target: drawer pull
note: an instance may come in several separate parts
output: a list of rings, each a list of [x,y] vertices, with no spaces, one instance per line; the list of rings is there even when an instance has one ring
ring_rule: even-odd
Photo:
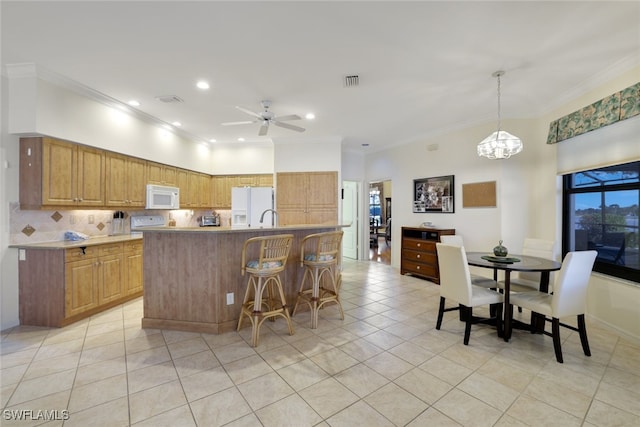
[[[417,258],[421,258],[421,255],[419,254],[415,257]]]
[[[421,243],[419,243],[418,242],[417,247],[421,247]]]
[[[416,266],[416,269],[419,270],[420,270],[421,267],[420,266]]]

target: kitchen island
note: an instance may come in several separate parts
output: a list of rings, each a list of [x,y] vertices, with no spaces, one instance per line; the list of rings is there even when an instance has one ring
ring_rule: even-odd
[[[247,276],[241,276],[241,254],[244,242],[251,237],[280,234],[294,234],[293,244],[282,279],[288,305],[292,307],[295,302],[302,270],[299,264],[300,246],[303,238],[310,234],[340,229],[350,225],[337,224],[293,225],[269,228],[201,227],[186,228],[164,227],[144,228],[144,315],[141,327],[221,334],[236,328],[247,284]]]

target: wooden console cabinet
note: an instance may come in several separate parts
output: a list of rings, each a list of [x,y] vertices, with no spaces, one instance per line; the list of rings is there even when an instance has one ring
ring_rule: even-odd
[[[401,274],[411,274],[425,278],[439,284],[439,274],[438,261],[436,249],[436,243],[440,242],[440,236],[445,235],[455,235],[455,229],[450,229],[401,227]]]

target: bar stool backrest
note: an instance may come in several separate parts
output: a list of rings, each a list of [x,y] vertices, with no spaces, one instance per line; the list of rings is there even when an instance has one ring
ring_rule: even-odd
[[[290,251],[293,239],[293,234],[284,234],[282,235],[276,235],[255,237],[246,240],[243,246],[242,257],[242,276],[248,271],[254,274],[264,272],[274,273],[284,270]]]
[[[338,262],[339,255],[341,248],[341,243],[343,235],[343,230],[335,231],[312,234],[305,237],[302,242],[300,260],[302,265],[305,261],[308,263],[319,263]]]

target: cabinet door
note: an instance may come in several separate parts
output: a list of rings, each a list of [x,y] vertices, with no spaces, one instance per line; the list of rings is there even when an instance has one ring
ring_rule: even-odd
[[[107,206],[127,206],[127,158],[124,156],[112,153],[107,153],[105,160],[106,164],[105,183],[105,202]]]
[[[199,206],[200,196],[200,177],[198,173],[190,171],[188,174],[188,180],[189,184],[188,191],[188,198],[189,202],[188,206],[195,207]]]
[[[135,158],[129,158],[127,162],[127,172],[126,176],[127,194],[127,206],[143,207],[145,206],[146,198],[146,161]]]
[[[42,205],[49,205],[64,206],[67,205],[76,205],[77,193],[77,150],[75,145],[70,143],[49,138],[44,138],[43,143],[43,152],[42,165],[43,169],[42,180]]]
[[[200,191],[199,206],[207,208],[212,206],[212,199],[211,180],[211,176],[204,174],[200,174]]]
[[[337,172],[312,172],[307,174],[307,211],[320,210],[335,210],[335,216],[334,220],[337,220],[338,193],[337,192]]]
[[[101,150],[78,146],[77,185],[78,192],[77,196],[79,204],[83,206],[104,206],[105,202],[105,187],[104,183],[105,177],[105,152]]]
[[[180,207],[186,207],[190,206],[191,202],[189,191],[189,171],[182,169],[177,169],[177,184],[180,191]]]
[[[163,185],[162,174],[163,165],[158,163],[152,162],[147,162],[147,182],[150,184],[154,184]]]
[[[99,257],[98,279],[99,287],[99,303],[102,304],[115,300],[124,296],[122,287],[123,283],[123,261],[122,254]]]
[[[257,176],[257,186],[266,187],[272,187],[273,185],[273,174],[263,174]]]
[[[177,184],[177,168],[170,166],[165,165],[163,166],[162,175],[163,185],[172,186],[176,186]]]
[[[131,295],[143,290],[143,258],[142,241],[138,242],[129,242],[125,243],[124,268],[124,283],[123,290],[124,294]]]
[[[67,262],[65,266],[65,317],[69,317],[99,306],[97,266],[97,258],[90,258],[81,261]]]
[[[307,182],[308,182],[304,173],[278,173],[277,176],[276,188],[277,210],[295,210],[306,211],[306,198]]]

